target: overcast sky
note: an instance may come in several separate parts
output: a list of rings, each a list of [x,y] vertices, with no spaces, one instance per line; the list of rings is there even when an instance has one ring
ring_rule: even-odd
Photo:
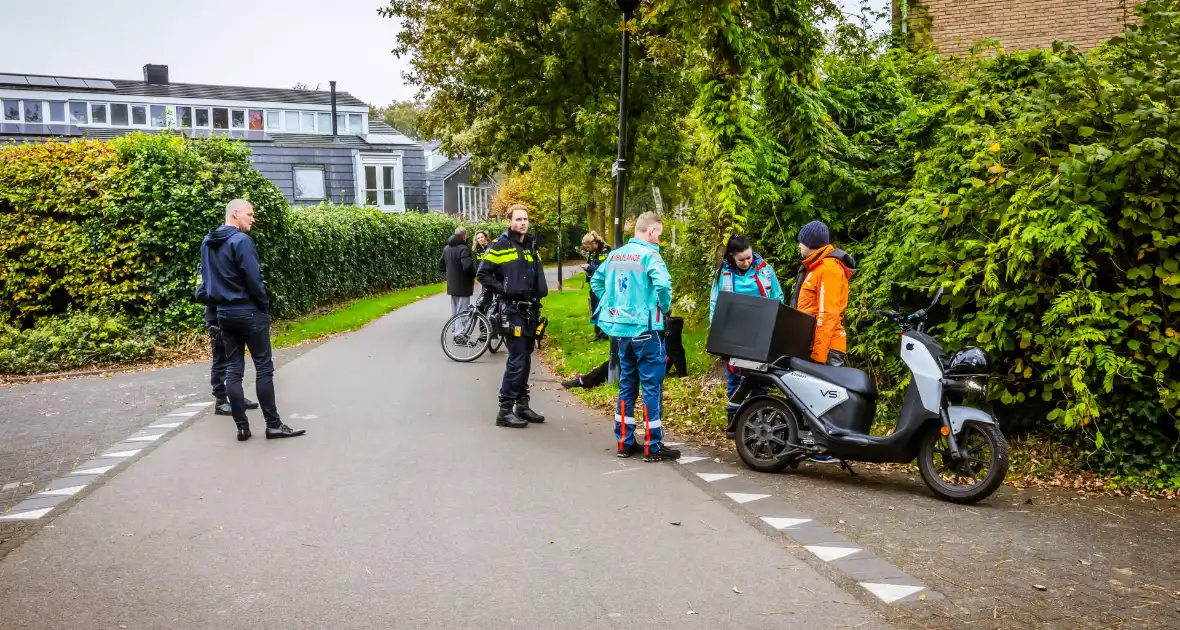
[[[171,81],[178,82],[288,88],[300,82],[326,90],[329,80],[336,80],[338,88],[374,105],[412,97],[415,90],[404,83],[401,74],[408,66],[392,54],[398,24],[375,13],[383,0],[150,0],[66,0],[53,3],[19,0],[0,0],[0,73],[24,73],[116,79],[142,79],[142,65],[152,63],[169,65]],[[847,8],[855,9],[862,0],[838,0]],[[868,0],[875,7],[886,7],[890,0]]]

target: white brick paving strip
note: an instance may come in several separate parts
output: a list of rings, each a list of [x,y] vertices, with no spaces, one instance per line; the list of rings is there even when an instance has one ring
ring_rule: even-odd
[[[108,449],[107,453],[80,465],[66,476],[58,478],[45,489],[25,499],[0,516],[0,522],[25,521],[40,519],[51,513],[56,507],[84,489],[94,481],[123,464],[130,458],[140,453],[146,446],[182,426],[185,421],[173,419],[189,419],[214,403],[208,401],[181,406],[130,437]],[[14,484],[8,484],[6,490]]]
[[[720,464],[709,456],[685,454],[677,461],[698,478],[711,486],[717,486],[723,495],[805,549],[825,564],[842,572],[879,600],[887,604],[899,604],[939,599],[943,596],[884,560],[771,495],[760,493],[754,482],[746,478],[751,472],[738,465]],[[741,474],[721,470],[740,470]]]

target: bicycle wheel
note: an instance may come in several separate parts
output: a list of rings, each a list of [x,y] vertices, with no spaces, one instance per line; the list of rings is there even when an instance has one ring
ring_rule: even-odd
[[[491,335],[491,327],[486,317],[473,309],[458,313],[451,318],[444,325],[441,336],[441,343],[444,353],[451,359],[458,362],[471,362],[483,355],[488,348]]]
[[[503,345],[503,337],[498,332],[494,331],[491,334],[491,338],[488,345],[488,351],[494,354],[498,352]]]

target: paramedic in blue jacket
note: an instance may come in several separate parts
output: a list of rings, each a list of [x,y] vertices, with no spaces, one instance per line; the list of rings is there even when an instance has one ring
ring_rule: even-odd
[[[502,312],[508,328],[505,342],[508,350],[508,356],[499,396],[499,408],[495,425],[513,428],[525,428],[530,423],[542,423],[546,418],[530,408],[529,378],[531,370],[531,357],[536,345],[536,334],[540,321],[540,300],[549,295],[542,262],[537,250],[536,236],[528,234],[529,218],[527,206],[516,204],[508,209],[510,223],[507,231],[489,246],[478,269],[477,278],[484,288],[499,295]]]
[[[711,292],[709,319],[711,325],[719,293],[725,291],[763,297],[785,303],[785,295],[773,268],[760,256],[753,252],[750,242],[745,236],[735,235],[728,240],[724,257],[716,273]],[[731,397],[740,385],[742,377],[740,368],[729,366],[727,389],[727,397]],[[751,395],[760,395],[766,393],[766,387],[761,387]],[[731,404],[741,402],[732,400]]]
[[[663,445],[662,412],[662,386],[666,365],[666,355],[663,337],[666,317],[671,308],[671,277],[660,254],[659,243],[663,227],[661,219],[654,213],[648,212],[639,216],[635,224],[635,237],[610,254],[591,279],[591,289],[600,300],[593,322],[617,342],[620,365],[619,396],[615,419],[617,457],[628,457],[643,452],[645,461],[678,460],[681,452]],[[642,448],[636,441],[637,417],[641,412],[644,419]],[[641,393],[642,407],[637,406]]]

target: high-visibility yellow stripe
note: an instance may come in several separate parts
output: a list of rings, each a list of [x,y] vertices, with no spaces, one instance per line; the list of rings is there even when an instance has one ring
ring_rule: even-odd
[[[518,259],[520,254],[515,250],[500,251],[492,250],[486,255],[485,260],[494,264],[503,264]]]

